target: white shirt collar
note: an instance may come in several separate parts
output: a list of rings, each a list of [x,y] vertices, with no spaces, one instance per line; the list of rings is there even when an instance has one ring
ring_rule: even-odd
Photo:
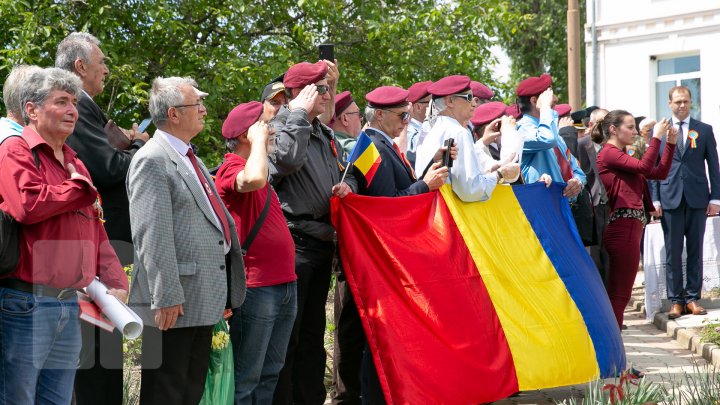
[[[159,135],[163,138],[176,150],[179,155],[183,156],[187,156],[187,153],[190,148],[190,146],[178,138],[169,133],[159,129],[155,130],[155,136]]]

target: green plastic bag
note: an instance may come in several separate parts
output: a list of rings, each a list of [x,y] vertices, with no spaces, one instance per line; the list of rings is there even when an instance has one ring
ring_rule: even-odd
[[[204,392],[200,405],[233,405],[234,401],[234,361],[227,322],[223,319],[216,324],[213,331],[212,346],[208,371]]]

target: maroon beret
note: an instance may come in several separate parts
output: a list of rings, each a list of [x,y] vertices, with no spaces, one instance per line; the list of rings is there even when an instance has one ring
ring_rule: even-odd
[[[366,95],[365,98],[371,107],[377,108],[381,108],[407,105],[409,92],[401,87],[393,86],[383,86],[375,89]]]
[[[475,127],[480,126],[488,123],[504,115],[506,111],[506,107],[505,103],[493,101],[495,102],[490,102],[479,105],[474,111],[473,115],[470,121]]]
[[[414,84],[408,88],[409,94],[408,101],[414,103],[429,95],[427,88],[434,82],[431,81],[425,81],[419,82]]]
[[[489,88],[483,84],[479,82],[475,81],[471,81],[470,86],[472,90],[473,96],[485,100],[489,100],[494,96],[494,92]]]
[[[225,139],[234,139],[247,132],[250,127],[259,120],[263,111],[263,107],[262,102],[252,101],[250,102],[241,104],[237,106],[229,113],[222,126],[222,134]]]
[[[571,112],[572,108],[569,104],[558,104],[553,107],[554,110],[558,113],[558,117],[562,117],[567,115]]]
[[[508,106],[507,106],[505,110],[505,115],[513,116],[516,120],[521,118],[523,115],[518,105],[517,104],[513,104]]]
[[[521,81],[517,87],[516,92],[517,96],[536,96],[542,93],[552,85],[552,77],[548,74],[543,74],[538,77],[531,77]]]
[[[283,82],[284,86],[288,89],[304,87],[322,80],[327,76],[328,66],[324,61],[319,61],[314,64],[303,62],[291,66],[285,74]]]
[[[353,103],[353,99],[349,91],[343,91],[335,96],[335,116],[338,116]]]
[[[430,85],[427,90],[431,94],[436,97],[443,97],[462,92],[469,89],[471,81],[469,77],[462,75],[453,75],[445,77]]]

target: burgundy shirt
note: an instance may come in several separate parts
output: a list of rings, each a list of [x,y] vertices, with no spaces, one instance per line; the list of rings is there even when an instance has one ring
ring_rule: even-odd
[[[654,210],[650,197],[647,179],[653,179],[658,180],[666,178],[669,172],[675,148],[675,144],[666,144],[660,164],[656,166],[660,143],[660,139],[652,138],[650,145],[641,160],[634,158],[615,146],[607,143],[599,153],[597,164],[600,177],[608,195],[611,211],[621,208],[644,209],[648,211]]]
[[[216,184],[219,194],[235,221],[240,241],[244,241],[262,211],[265,204],[268,192],[272,193],[268,215],[244,258],[248,288],[270,286],[291,282],[297,279],[294,269],[295,263],[295,249],[294,242],[290,233],[277,196],[273,189],[267,184],[263,188],[251,192],[241,193],[236,192],[234,188],[237,174],[244,169],[247,161],[236,154],[228,153],[216,176]]]
[[[25,127],[21,136],[26,140],[15,137],[7,139],[0,147],[0,208],[21,223],[19,234],[20,255],[18,267],[15,271],[3,276],[57,288],[84,288],[97,276],[110,288],[128,289],[128,281],[115,253],[108,241],[103,225],[92,206],[98,194],[86,180],[71,179],[65,168],[55,157],[52,148],[31,127]],[[80,174],[90,178],[89,172],[70,147],[63,145],[64,163],[72,163]],[[31,149],[35,150],[39,156],[40,166],[36,165]]]

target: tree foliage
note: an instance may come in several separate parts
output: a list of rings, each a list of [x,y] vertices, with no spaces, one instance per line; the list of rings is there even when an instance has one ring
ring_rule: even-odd
[[[5,77],[14,64],[25,63],[49,66],[53,64],[57,44],[71,31],[87,31],[100,38],[111,72],[104,91],[96,100],[107,114],[124,126],[146,117],[148,92],[153,79],[158,76],[191,76],[197,80],[201,89],[208,91],[206,128],[195,140],[204,158],[212,163],[219,161],[223,149],[220,134],[222,119],[238,103],[258,99],[264,85],[296,62],[317,60],[317,43],[334,43],[341,71],[339,90],[350,90],[362,105],[364,94],[380,85],[408,86],[417,81],[437,79],[449,74],[466,74],[498,90],[501,96],[514,86],[497,82],[493,77],[494,59],[489,49],[507,32],[525,36],[534,18],[514,9],[524,3],[514,0],[385,0],[381,1],[329,0],[0,0],[0,17],[7,29],[0,31],[0,77]],[[522,60],[512,52],[514,74],[536,73],[517,61]],[[564,25],[553,25],[542,32],[549,40],[555,39]],[[551,52],[552,58],[541,55],[543,64],[566,63]],[[558,54],[564,54],[564,40],[555,46]]]
[[[510,82],[515,84],[527,76],[536,76],[546,72],[553,76],[553,88],[561,102],[568,102],[567,57],[567,2],[563,0],[508,0],[508,5],[513,11],[508,24],[499,26],[498,37],[500,43],[507,53],[512,63]],[[579,18],[581,31],[585,20],[585,1],[579,0]],[[584,77],[584,48],[582,38],[580,42],[581,62],[581,78]]]

